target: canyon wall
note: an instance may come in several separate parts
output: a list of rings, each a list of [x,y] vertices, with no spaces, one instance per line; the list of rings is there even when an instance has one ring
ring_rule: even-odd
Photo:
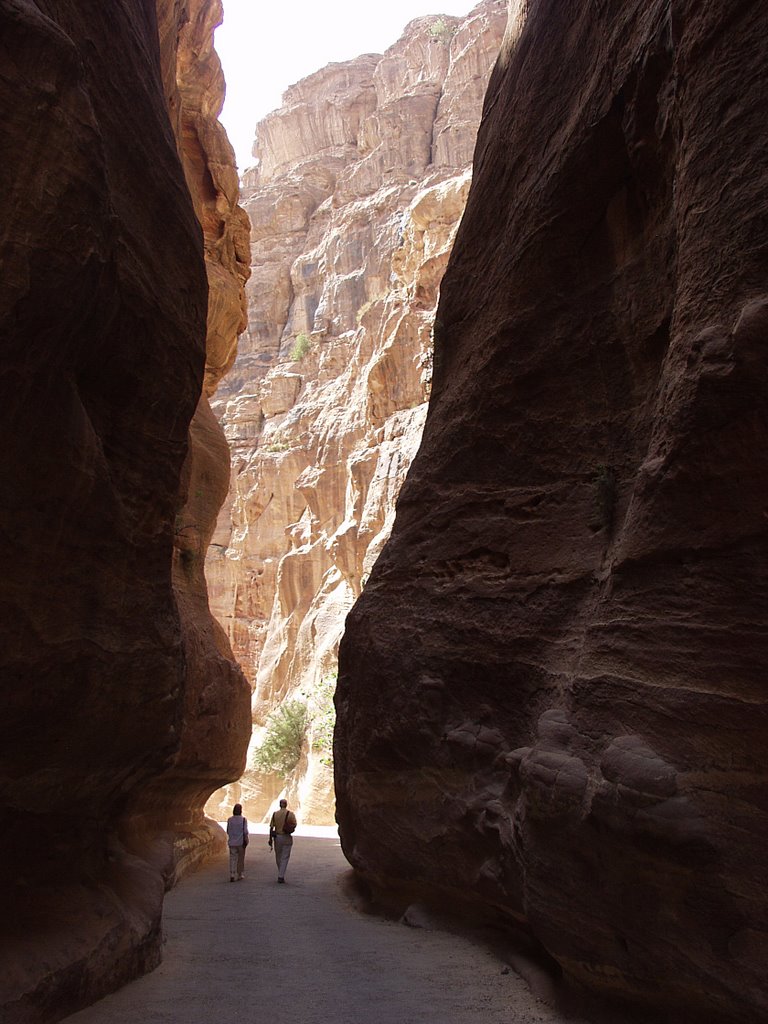
[[[768,344],[768,175],[763,94],[768,54],[766,5],[738,0],[652,0],[642,3],[514,1],[504,47],[487,94],[467,209],[444,280],[437,317],[432,394],[421,447],[400,493],[394,530],[349,618],[340,653],[335,754],[338,815],[345,854],[382,899],[442,899],[530,932],[574,987],[646,1007],[650,1019],[764,1021],[768,1013],[766,712]]]
[[[209,809],[220,817],[237,798],[251,818],[261,818],[284,786],[304,823],[331,823],[334,815],[329,728],[339,640],[345,619],[391,529],[396,495],[421,437],[431,374],[431,332],[439,284],[469,189],[469,166],[486,85],[506,25],[506,6],[499,0],[484,0],[465,19],[436,15],[413,20],[390,50],[324,68],[287,90],[281,107],[259,124],[254,152],[258,165],[244,176],[243,203],[252,225],[252,276],[248,288],[248,327],[241,339],[238,359],[215,401],[232,449],[233,479],[230,507],[223,509],[206,568],[212,605],[253,685],[254,740],[245,777],[216,796]],[[288,777],[266,773],[258,755],[269,714],[296,701],[309,705],[310,724],[298,766]]]
[[[7,541],[0,595],[4,710],[0,727],[0,858],[4,879],[0,920],[0,1013],[7,1024],[55,1020],[159,962],[161,945],[160,916],[164,889],[221,840],[204,822],[202,806],[210,791],[240,774],[249,732],[249,689],[207,607],[201,560],[228,482],[227,448],[205,401],[233,356],[237,329],[244,323],[242,293],[248,270],[247,222],[237,208],[237,180],[231,150],[216,119],[223,87],[211,37],[222,6],[205,0],[98,3],[20,2],[0,4],[2,187],[2,279],[0,283],[3,445],[0,526]]]

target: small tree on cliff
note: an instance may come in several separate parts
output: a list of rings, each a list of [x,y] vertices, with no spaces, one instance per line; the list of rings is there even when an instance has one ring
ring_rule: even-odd
[[[300,701],[291,701],[284,704],[268,717],[264,741],[254,755],[254,766],[257,770],[265,773],[274,772],[285,776],[291,773],[299,761],[308,723],[308,713],[306,705]]]
[[[444,43],[449,43],[456,31],[456,25],[446,22],[444,18],[440,17],[430,25],[428,30],[431,37],[438,39]]]
[[[302,332],[297,335],[289,357],[293,361],[300,361],[309,351],[311,347],[311,342],[309,337],[306,333]]]
[[[324,677],[310,695],[305,694],[308,700],[309,729],[312,750],[318,753],[320,762],[327,767],[333,767],[333,737],[335,721],[334,695],[337,683],[337,674],[333,673]]]

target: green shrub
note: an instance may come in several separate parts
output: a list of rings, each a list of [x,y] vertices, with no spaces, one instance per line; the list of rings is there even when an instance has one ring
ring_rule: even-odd
[[[305,332],[301,332],[296,337],[290,356],[291,361],[301,361],[311,348],[311,342],[309,337]]]
[[[319,761],[330,768],[333,763],[333,736],[335,724],[335,709],[333,701],[337,683],[336,673],[323,678],[311,697],[309,704],[309,710],[312,722],[312,748],[320,754]]]
[[[444,18],[440,17],[429,26],[429,34],[433,37],[445,43],[449,43],[456,31],[456,26],[446,22]]]
[[[309,719],[307,705],[300,701],[291,701],[282,705],[268,718],[265,737],[254,758],[254,766],[261,772],[274,772],[286,776],[295,768],[299,761]]]

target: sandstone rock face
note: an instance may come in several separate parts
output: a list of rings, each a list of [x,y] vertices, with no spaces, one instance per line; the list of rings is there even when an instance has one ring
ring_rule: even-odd
[[[237,798],[243,801],[246,815],[260,819],[285,781],[256,770],[254,759],[269,713],[286,700],[308,699],[313,721],[300,763],[288,786],[302,821],[333,821],[333,788],[321,727],[331,708],[317,701],[335,677],[338,644],[345,617],[393,526],[394,501],[420,440],[431,374],[431,333],[438,288],[469,188],[468,170],[484,91],[507,22],[504,3],[485,0],[465,20],[440,16],[415,19],[388,52],[327,67],[289,89],[282,107],[258,126],[255,168],[246,174],[243,200],[252,224],[252,277],[248,287],[248,323],[237,361],[215,401],[232,449],[233,481],[230,510],[223,509],[206,566],[212,607],[253,685],[254,744],[245,778],[216,797],[210,812],[219,814]]]
[[[207,608],[201,558],[227,486],[227,448],[204,399],[233,356],[247,266],[247,225],[236,209],[237,185],[231,152],[215,120],[221,94],[220,73],[210,40],[221,6],[203,1],[105,4],[37,1],[0,6],[2,185],[2,265],[0,321],[3,339],[3,490],[0,525],[8,543],[0,587],[3,697],[0,745],[0,860],[4,878],[0,924],[0,1017],[9,1024],[57,1019],[159,962],[161,901],[165,887],[215,842],[201,809],[210,791],[240,773],[249,731],[248,688]]]
[[[155,781],[154,790],[165,803],[170,792],[172,803],[163,813],[176,816],[176,828],[200,824],[204,802],[221,777],[239,777],[250,730],[250,688],[234,658],[223,630],[209,611],[204,569],[205,555],[229,487],[229,450],[222,429],[208,403],[221,379],[234,362],[238,336],[246,326],[245,284],[250,274],[249,220],[239,203],[239,185],[231,146],[217,117],[224,100],[224,82],[219,59],[213,47],[214,30],[223,17],[221,2],[197,0],[176,12],[175,85],[165,89],[170,112],[176,115],[174,127],[182,163],[198,220],[202,226],[208,290],[204,387],[190,427],[188,452],[182,472],[181,506],[174,523],[173,587],[180,613],[186,669],[185,705],[181,747],[169,771]],[[179,817],[179,807],[186,806],[191,817],[189,824]],[[182,779],[187,803],[179,797]],[[164,49],[165,34],[160,24],[160,41]]]
[[[433,387],[423,442],[399,497],[395,529],[348,621],[341,650],[335,750],[338,814],[345,854],[380,893],[450,898],[530,929],[572,982],[594,992],[651,1006],[651,1019],[763,1021],[768,1013],[766,898],[766,590],[768,259],[764,242],[768,198],[763,93],[768,17],[764,5],[685,0],[629,5],[533,1],[517,9],[488,92],[467,209],[443,284],[437,322]]]

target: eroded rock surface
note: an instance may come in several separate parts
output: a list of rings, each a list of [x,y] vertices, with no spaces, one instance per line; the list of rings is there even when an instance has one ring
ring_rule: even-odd
[[[468,207],[446,274],[438,312],[433,389],[423,442],[399,497],[395,529],[349,619],[341,650],[335,754],[338,812],[344,849],[354,866],[381,894],[449,898],[529,928],[577,987],[651,1007],[651,1019],[763,1021],[768,1013],[766,740],[768,429],[768,259],[765,246],[768,187],[763,99],[768,15],[763,4],[683,0],[627,5],[535,1],[513,6],[508,36],[487,95]]]
[[[221,4],[202,1],[104,4],[37,1],[0,5],[2,265],[0,323],[3,336],[1,526],[7,549],[0,588],[3,703],[0,743],[0,860],[4,880],[0,911],[0,1017],[9,1024],[56,1019],[157,963],[160,955],[160,914],[164,888],[216,842],[201,807],[211,790],[240,773],[248,735],[248,688],[207,608],[201,559],[227,486],[227,448],[204,398],[233,357],[247,267],[247,225],[236,208],[237,184],[231,151],[215,119],[221,100],[221,75],[210,43]]]
[[[236,363],[216,399],[234,456],[231,510],[223,510],[206,567],[212,606],[254,686],[255,747],[261,742],[267,714],[285,700],[308,699],[315,722],[290,788],[302,822],[333,822],[333,784],[321,735],[324,711],[317,697],[331,688],[344,619],[392,527],[394,500],[420,440],[431,374],[431,333],[439,284],[469,189],[469,165],[485,87],[507,22],[504,3],[486,0],[464,19],[439,16],[415,19],[387,52],[329,66],[287,90],[283,106],[259,124],[255,149],[258,165],[246,174],[243,201],[252,223],[252,277],[248,287],[249,318]],[[244,780],[218,796],[218,813],[239,798],[250,817],[262,818],[283,780],[256,771],[252,755]]]

